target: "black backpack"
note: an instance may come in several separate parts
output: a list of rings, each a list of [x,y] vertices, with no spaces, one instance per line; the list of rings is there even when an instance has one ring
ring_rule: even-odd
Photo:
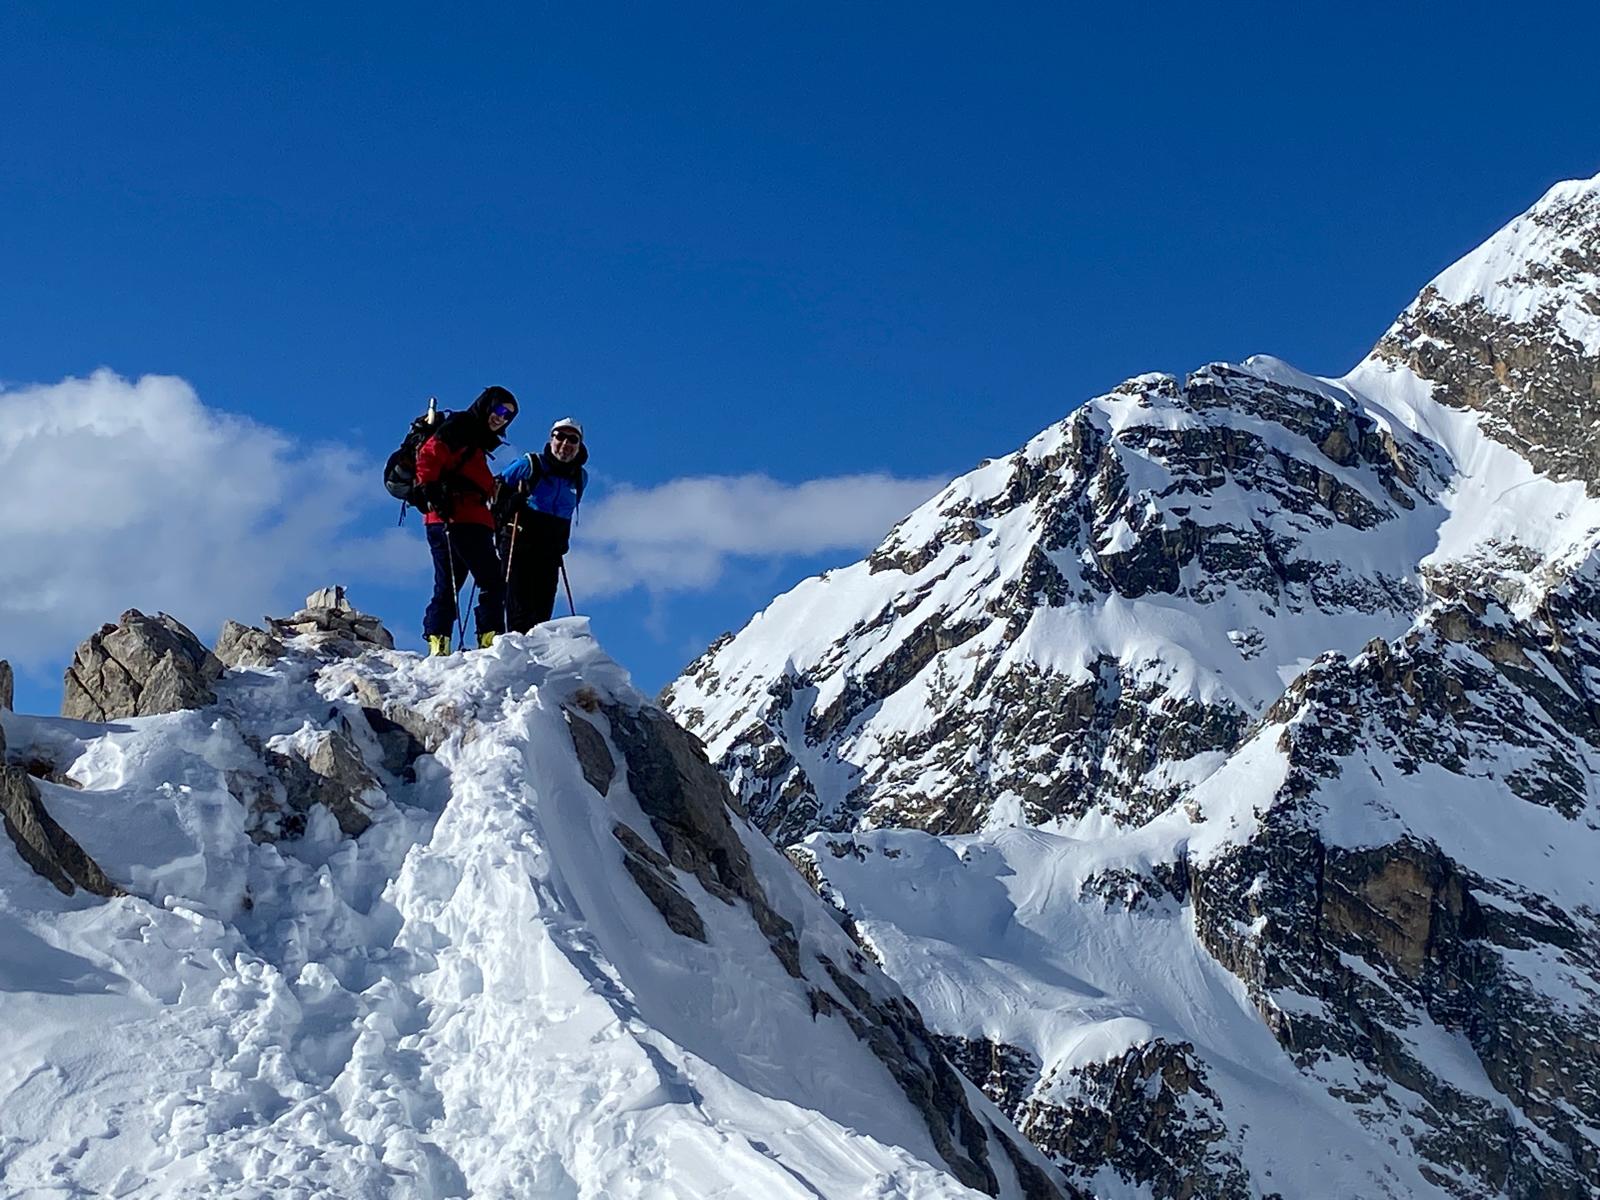
[[[436,399],[430,397],[428,411],[414,420],[400,446],[389,456],[384,469],[384,484],[387,491],[402,502],[401,521],[407,504],[425,513],[430,509],[415,478],[416,456],[422,444],[438,430],[442,421],[452,414],[438,412]]]

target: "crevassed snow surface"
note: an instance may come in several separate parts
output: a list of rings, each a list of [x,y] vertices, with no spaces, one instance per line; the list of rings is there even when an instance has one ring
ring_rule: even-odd
[[[389,652],[326,666],[295,654],[269,671],[229,674],[218,708],[100,726],[3,714],[11,747],[48,747],[82,789],[42,784],[51,813],[133,896],[108,901],[59,895],[0,842],[0,1192],[9,1197],[774,1197],[950,1197],[974,1195],[941,1171],[926,1128],[882,1065],[838,1019],[812,1017],[804,985],[785,974],[742,905],[726,906],[678,875],[709,927],[709,945],[674,936],[625,870],[612,827],[620,819],[654,839],[621,774],[603,801],[581,777],[562,710],[580,685],[629,705],[643,701],[576,618],[470,655],[431,661]],[[239,727],[264,739],[289,735],[347,703],[358,674],[393,698],[462,727],[407,785],[388,779],[370,830],[351,841],[318,809],[302,840],[254,845],[223,774],[250,761]],[[803,949],[845,956],[845,934],[778,853],[753,834],[745,838],[774,908],[795,924]]]

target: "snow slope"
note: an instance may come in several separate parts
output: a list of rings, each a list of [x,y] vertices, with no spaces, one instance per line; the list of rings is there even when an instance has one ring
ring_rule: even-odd
[[[814,1010],[817,983],[788,973],[743,905],[710,897],[686,871],[675,875],[708,927],[704,944],[673,933],[624,868],[617,821],[656,841],[623,772],[601,798],[578,764],[568,721],[606,722],[572,705],[645,703],[576,618],[468,655],[434,661],[374,650],[352,659],[319,659],[302,646],[270,669],[229,673],[212,708],[99,726],[3,713],[10,751],[54,760],[76,785],[40,784],[48,810],[130,895],[109,900],[59,894],[0,842],[0,1184],[4,1196],[223,1197],[949,1197],[977,1195],[947,1174],[922,1116],[845,1020]],[[260,761],[248,738],[273,746],[358,714],[374,695],[412,707],[454,731],[437,753],[418,759],[414,783],[386,775],[367,832],[347,839],[327,812],[314,809],[303,838],[253,841],[227,775]],[[851,942],[785,860],[735,817],[771,905],[794,926],[805,963],[849,961]],[[1003,1195],[1021,1191],[989,1125]],[[1005,1120],[970,1086],[970,1103],[996,1126]],[[880,995],[893,989],[871,968],[860,984]]]

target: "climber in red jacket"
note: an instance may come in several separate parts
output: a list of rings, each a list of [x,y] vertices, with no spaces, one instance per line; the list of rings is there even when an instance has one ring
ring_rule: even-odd
[[[431,656],[450,653],[451,633],[456,620],[459,590],[469,572],[481,593],[475,612],[478,646],[487,648],[504,628],[504,573],[495,544],[495,522],[489,506],[497,483],[488,463],[488,454],[502,444],[504,431],[517,414],[517,401],[509,390],[493,385],[482,392],[470,407],[449,417],[417,450],[415,479],[427,500],[426,532],[434,567],[434,591],[423,620]]]

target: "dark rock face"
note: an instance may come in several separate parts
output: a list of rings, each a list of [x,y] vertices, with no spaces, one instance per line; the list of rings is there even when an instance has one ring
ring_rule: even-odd
[[[620,823],[614,827],[613,833],[625,851],[624,864],[640,889],[662,915],[670,929],[682,936],[704,943],[708,941],[706,929],[698,910],[672,876],[672,862],[652,847],[631,827]]]
[[[1383,360],[1401,363],[1434,386],[1434,398],[1443,403],[1484,413],[1484,430],[1554,479],[1584,481],[1591,495],[1600,494],[1600,355],[1594,342],[1574,337],[1572,317],[1600,315],[1600,193],[1590,189],[1547,198],[1505,232],[1548,249],[1498,271],[1500,289],[1525,292],[1531,300],[1514,321],[1474,295],[1453,302],[1434,287],[1427,287],[1380,342],[1374,354]]]
[[[983,1091],[1015,1122],[1021,1116],[1025,1101],[1040,1080],[1042,1065],[1036,1057],[1024,1049],[999,1042],[938,1034],[936,1039],[947,1060]]]
[[[625,761],[629,788],[646,812],[671,864],[694,875],[708,892],[727,903],[746,901],[776,956],[793,977],[801,977],[798,943],[792,926],[772,909],[751,866],[749,855],[728,817],[734,805],[726,783],[710,765],[698,743],[660,710],[647,707],[634,712],[610,704],[601,709]]]
[[[6,660],[0,659],[0,710],[12,710],[14,703],[14,679],[11,665]]]
[[[1205,1081],[1205,1069],[1190,1045],[1152,1041],[1105,1062],[1068,1073],[1055,1068],[1045,1074],[1038,1059],[1023,1049],[991,1041],[941,1036],[946,1056],[986,1093],[1038,1147],[1081,1178],[1090,1178],[1110,1163],[1122,1177],[1160,1196],[1186,1200],[1233,1200],[1254,1195],[1247,1170],[1232,1151],[1222,1103]]]
[[[602,797],[606,795],[616,774],[616,765],[603,736],[595,727],[582,717],[569,711],[566,715],[568,725],[581,768],[586,780]]]
[[[1046,1079],[1036,1095],[1021,1108],[1020,1127],[1036,1145],[1089,1174],[1108,1162],[1123,1176],[1166,1198],[1224,1200],[1254,1195],[1248,1172],[1228,1148],[1228,1127],[1219,1098],[1208,1086],[1193,1047],[1156,1041],[1142,1045],[1108,1062],[1089,1065],[1064,1080]]]
[[[0,816],[6,833],[21,857],[32,869],[65,895],[72,895],[79,886],[94,895],[109,897],[123,894],[72,836],[51,818],[32,778],[19,768],[0,765]],[[0,733],[0,763],[4,762],[4,737]]]
[[[116,625],[107,625],[79,646],[65,676],[62,716],[97,722],[200,708],[216,701],[212,686],[224,667],[183,624],[164,613],[153,619],[136,610],[127,610]]]
[[[1372,1123],[1386,1122],[1412,1142],[1438,1186],[1458,1193],[1575,1199],[1600,1190],[1600,1151],[1591,1134],[1600,1116],[1600,912],[1566,908],[1551,894],[1475,872],[1416,834],[1364,850],[1332,845],[1318,828],[1326,804],[1385,806],[1385,779],[1438,768],[1464,781],[1494,779],[1508,806],[1539,806],[1592,827],[1594,775],[1551,751],[1575,742],[1600,749],[1594,680],[1600,677],[1593,589],[1581,577],[1553,595],[1544,613],[1557,624],[1522,622],[1479,598],[1477,608],[1449,608],[1396,644],[1377,642],[1353,661],[1330,655],[1300,679],[1272,712],[1291,769],[1257,837],[1192,873],[1197,930],[1208,949],[1247,984],[1266,1023],[1303,1069],[1314,1074],[1329,1059],[1354,1063],[1369,1083],[1342,1096]],[[1506,1106],[1464,1089],[1420,1056],[1406,1031],[1430,1024],[1459,1035]],[[1393,1084],[1426,1101],[1424,1111],[1397,1102]],[[1566,986],[1552,991],[1540,975],[1558,971]],[[1316,1002],[1285,1008],[1286,991]],[[1463,1176],[1483,1192],[1460,1191]]]

